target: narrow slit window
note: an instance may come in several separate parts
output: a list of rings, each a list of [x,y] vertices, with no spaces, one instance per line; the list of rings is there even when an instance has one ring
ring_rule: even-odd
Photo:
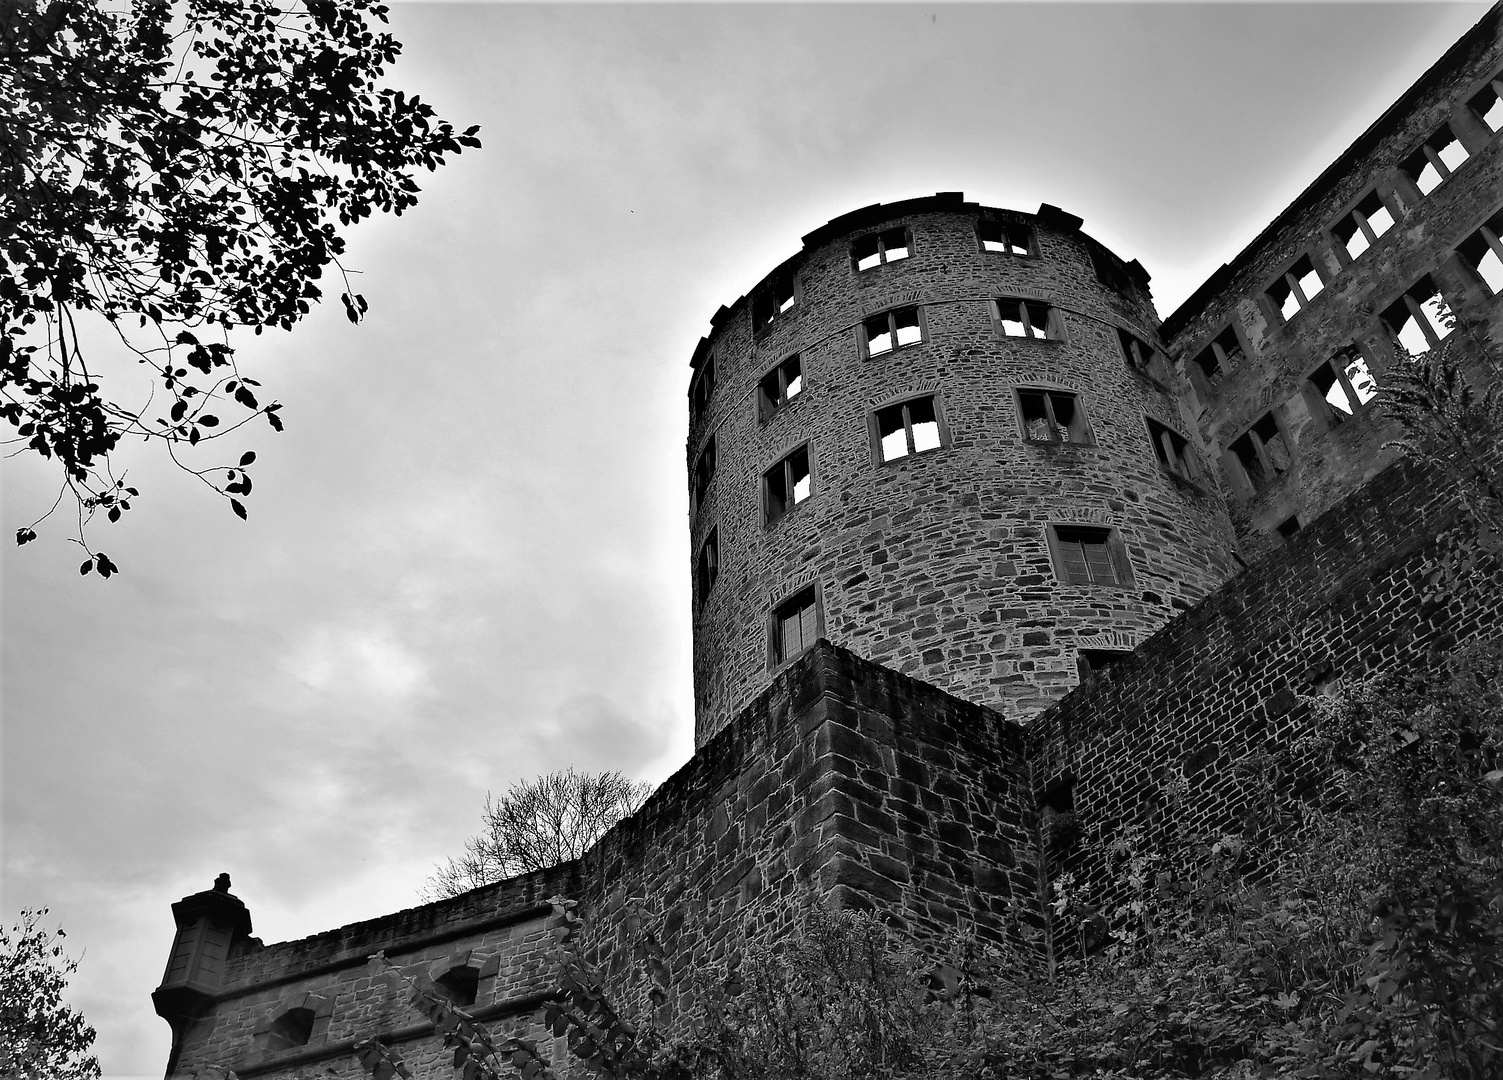
[[[1466,149],[1450,128],[1450,124],[1445,124],[1401,164],[1400,169],[1415,185],[1422,195],[1427,195],[1447,179],[1469,157]]]
[[[1025,439],[1030,442],[1075,444],[1082,445],[1090,442],[1090,436],[1078,395],[1072,392],[1033,388],[1019,388],[1017,392],[1018,409]]]
[[[1286,322],[1306,306],[1323,288],[1323,282],[1314,267],[1310,256],[1306,254],[1300,257],[1267,291],[1267,295]]]
[[[983,250],[1017,256],[1029,256],[1032,250],[1032,229],[1025,224],[987,219],[980,219],[978,223],[978,231]]]
[[[693,504],[696,514],[704,504],[707,493],[716,473],[716,442],[713,434],[707,442],[696,463],[693,474]]]
[[[1469,107],[1479,120],[1495,133],[1503,129],[1503,74],[1499,75],[1470,100]]]
[[[812,586],[801,591],[773,610],[773,635],[772,648],[774,664],[781,665],[796,657],[814,645],[819,635],[820,622],[817,594]]]
[[[782,519],[788,512],[808,498],[812,492],[812,479],[810,470],[808,445],[804,445],[793,451],[764,474],[763,483],[765,522],[769,526]]]
[[[884,264],[908,258],[912,252],[907,228],[901,226],[859,238],[852,246],[852,257],[858,271],[865,271]]]
[[[1002,297],[993,302],[998,331],[1001,336],[1059,340],[1061,336],[1057,312],[1045,301],[1011,297]]]
[[[795,354],[782,362],[762,379],[759,388],[759,416],[764,422],[799,394],[802,390],[803,379],[800,355]]]
[[[1396,343],[1412,355],[1419,355],[1429,351],[1449,334],[1451,318],[1448,306],[1430,277],[1426,274],[1384,311],[1381,318]]]
[[[1394,225],[1395,219],[1393,213],[1376,190],[1370,192],[1346,215],[1333,227],[1332,234],[1352,261],[1357,259]]]
[[[875,357],[908,345],[921,343],[924,339],[921,315],[917,306],[897,309],[867,318],[862,326],[867,357]]]
[[[753,304],[753,325],[758,330],[763,329],[779,316],[792,310],[797,304],[797,292],[794,278],[790,273],[776,278],[758,294]]]
[[[1199,483],[1199,472],[1188,439],[1177,431],[1151,418],[1146,418],[1150,439],[1160,466],[1172,474],[1192,483]]]
[[[701,547],[696,567],[696,581],[699,606],[703,606],[711,590],[718,579],[719,570],[718,529],[712,529]]]
[[[1459,245],[1457,250],[1465,263],[1493,296],[1503,293],[1503,243],[1499,240],[1503,231],[1503,212],[1492,218]]]
[[[942,448],[942,440],[934,396],[925,396],[876,410],[875,420],[880,462],[886,463],[912,455]]]
[[[1051,527],[1057,563],[1056,568],[1063,581],[1070,584],[1123,584],[1123,577],[1111,550],[1112,532],[1110,528],[1060,525]]]

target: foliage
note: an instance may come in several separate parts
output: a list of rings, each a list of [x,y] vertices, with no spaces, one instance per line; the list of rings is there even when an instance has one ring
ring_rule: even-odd
[[[466,854],[438,868],[423,890],[428,900],[448,897],[520,874],[540,870],[580,857],[614,825],[640,807],[652,789],[650,784],[629,780],[621,772],[579,773],[571,768],[515,784],[496,801],[488,793],[483,813],[484,831],[466,841]]]
[[[58,498],[78,503],[78,539],[91,556],[81,569],[109,576],[116,566],[84,541],[84,523],[100,511],[116,522],[139,493],[112,467],[111,456],[126,435],[159,440],[177,462],[223,496],[243,519],[253,452],[229,466],[193,469],[177,456],[182,448],[223,436],[259,416],[280,431],[279,403],[262,401],[258,381],[240,374],[228,333],[234,326],[291,329],[323,295],[318,281],[345,249],[340,231],[379,210],[399,214],[417,201],[413,170],[438,167],[449,154],[479,145],[474,128],[459,134],[424,102],[379,84],[401,45],[370,24],[387,21],[385,8],[372,0],[183,0],[106,6],[85,0],[0,4],[0,370],[0,411],[25,449],[57,462],[64,478]],[[346,286],[342,298],[349,319],[359,322],[367,301]],[[102,318],[103,335],[80,331],[76,321],[86,314]],[[17,531],[18,544],[36,538],[34,522]],[[140,365],[144,379],[135,384],[124,360]],[[101,335],[114,343],[94,353]]]
[[[60,941],[65,936],[61,928],[54,932],[41,928],[48,909],[23,911],[20,922],[7,931],[0,927],[0,1075],[11,1080],[96,1080],[101,1075],[98,1063],[89,1051],[96,1034],[75,1009],[61,1002],[68,976],[77,970],[78,962],[66,956]]]

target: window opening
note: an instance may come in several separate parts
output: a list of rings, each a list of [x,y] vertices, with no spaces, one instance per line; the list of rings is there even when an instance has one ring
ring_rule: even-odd
[[[924,336],[918,307],[905,307],[870,317],[864,321],[864,333],[868,357],[875,357],[905,346],[922,342]]]
[[[1301,528],[1297,515],[1292,515],[1276,526],[1276,532],[1286,541],[1292,538]]]
[[[712,354],[706,358],[691,384],[689,396],[690,400],[690,423],[691,427],[698,422],[708,408],[714,390],[715,378],[714,358]]]
[[[808,446],[804,445],[795,450],[764,474],[763,482],[765,513],[765,523],[770,526],[782,518],[791,510],[810,496],[812,489]]]
[[[1060,525],[1053,527],[1062,575],[1067,584],[1119,584],[1120,580],[1110,547],[1112,531],[1108,528]]]
[[[773,642],[773,656],[775,664],[783,664],[810,648],[818,638],[819,618],[817,599],[814,587],[810,586],[783,603],[774,611]]]
[[[861,237],[852,244],[852,255],[858,271],[862,271],[910,257],[911,251],[907,227],[901,226]]]
[[[1503,131],[1503,72],[1470,100],[1469,106],[1473,113],[1493,132]]]
[[[1366,195],[1351,212],[1337,222],[1331,231],[1351,260],[1355,260],[1369,248],[1396,223],[1394,216],[1375,189]]]
[[[1503,232],[1503,211],[1482,225],[1457,248],[1464,261],[1493,295],[1503,294],[1503,243],[1499,239]]]
[[[1047,339],[1059,339],[1061,335],[1056,312],[1047,302],[1013,297],[1002,297],[993,302],[999,331],[1002,336]]]
[[[479,977],[479,969],[468,965],[452,967],[433,981],[453,1004],[462,1006],[473,1005],[478,995]]]
[[[765,421],[802,391],[802,373],[800,356],[795,354],[782,362],[762,379],[759,389],[759,408],[761,421]]]
[[[1352,417],[1376,397],[1378,388],[1365,357],[1355,348],[1350,348],[1337,354],[1323,364],[1309,377],[1309,381],[1326,407],[1327,416],[1332,426],[1343,422]]]
[[[1117,327],[1119,342],[1124,358],[1133,369],[1160,383],[1169,382],[1167,363],[1162,353],[1125,328]]]
[[[1233,326],[1228,325],[1194,358],[1194,362],[1209,384],[1242,361],[1244,356],[1240,341]]]
[[[1171,428],[1151,418],[1145,418],[1155,453],[1160,465],[1169,472],[1191,483],[1198,483],[1198,470],[1187,438]]]
[[[1468,152],[1452,131],[1449,124],[1445,124],[1413,153],[1399,168],[1416,186],[1422,195],[1427,195],[1448,178],[1468,158]]]
[[[1132,652],[1123,650],[1083,649],[1077,653],[1077,664],[1080,680],[1083,682],[1107,670],[1114,665],[1132,656]]]
[[[693,476],[693,503],[696,514],[703,505],[708,489],[716,474],[716,441],[713,435],[707,442],[696,463]]]
[[[701,607],[705,603],[710,591],[718,579],[719,566],[718,543],[718,529],[712,529],[701,547],[697,561],[696,572],[697,595]]]
[[[911,455],[941,448],[940,432],[934,396],[925,396],[877,410],[875,414],[881,462],[886,463]]]
[[[788,274],[775,279],[756,297],[753,306],[753,320],[754,328],[759,330],[765,327],[780,315],[784,314],[796,306],[797,299],[795,282],[792,275]]]
[[[1065,391],[1020,388],[1017,392],[1019,410],[1026,441],[1036,442],[1085,444],[1090,441],[1088,428],[1076,394]]]
[[[314,1011],[305,1007],[296,1007],[288,1010],[279,1016],[271,1025],[266,1046],[271,1050],[280,1050],[305,1045],[310,1041],[315,1019]]]
[[[1267,291],[1267,295],[1286,322],[1306,306],[1323,288],[1323,283],[1315,269],[1309,254],[1304,254]]]
[[[1025,224],[987,219],[979,219],[978,230],[983,250],[1018,256],[1028,256],[1032,250],[1032,229]]]
[[[1423,354],[1436,345],[1450,332],[1450,313],[1444,299],[1427,274],[1383,311],[1382,320],[1397,343],[1412,355]]]
[[[1229,448],[1239,461],[1248,480],[1255,492],[1260,492],[1284,475],[1289,470],[1291,459],[1287,445],[1272,413],[1267,413],[1245,433],[1231,444]]]
[[[1120,294],[1130,293],[1133,288],[1133,283],[1125,265],[1112,254],[1094,244],[1089,244],[1088,249],[1095,275],[1100,282]]]

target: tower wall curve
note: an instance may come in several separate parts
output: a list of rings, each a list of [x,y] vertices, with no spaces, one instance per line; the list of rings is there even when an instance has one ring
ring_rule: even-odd
[[[1159,345],[1147,275],[1080,231],[1081,220],[1047,205],[1034,214],[988,208],[943,194],[846,214],[804,238],[804,248],[715,318],[693,358],[688,453],[697,746],[702,744],[817,637],[1017,719],[1027,719],[1077,684],[1088,664],[1127,651],[1231,576],[1236,566],[1231,527],[1192,417],[1185,416]]]

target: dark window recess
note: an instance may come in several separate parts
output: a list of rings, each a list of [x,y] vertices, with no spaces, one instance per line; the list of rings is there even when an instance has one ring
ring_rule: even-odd
[[[1503,293],[1503,243],[1499,240],[1503,231],[1503,211],[1485,223],[1458,246],[1457,250],[1463,260],[1493,296]]]
[[[715,383],[715,362],[713,356],[708,356],[692,380],[689,393],[690,413],[690,427],[696,424],[708,408],[713,395]]]
[[[1244,356],[1240,341],[1233,326],[1228,325],[1193,359],[1195,367],[1207,386],[1212,386],[1230,370],[1242,362]]]
[[[1381,319],[1397,344],[1411,354],[1418,355],[1429,351],[1450,333],[1452,318],[1447,304],[1430,277],[1426,274],[1382,313]]]
[[[1114,665],[1132,656],[1132,651],[1093,649],[1083,649],[1077,653],[1077,664],[1079,676],[1082,682],[1104,672]]]
[[[310,1040],[315,1019],[313,1010],[303,1007],[288,1010],[279,1016],[271,1025],[266,1045],[269,1050],[281,1050],[308,1044]]]
[[[1422,195],[1427,195],[1447,179],[1469,156],[1467,151],[1448,124],[1444,124],[1400,165],[1400,169],[1415,185]]]
[[[1288,540],[1301,530],[1301,526],[1297,515],[1292,515],[1276,526],[1276,531],[1283,539]]]
[[[1248,482],[1255,493],[1260,492],[1283,476],[1289,469],[1291,459],[1287,445],[1272,413],[1267,413],[1239,438],[1233,441],[1229,448],[1240,464]]]
[[[434,980],[435,984],[452,1003],[461,1006],[474,1005],[478,994],[479,970],[473,966],[452,967]]]
[[[1020,388],[1017,392],[1019,413],[1026,441],[1034,442],[1063,443],[1082,445],[1091,441],[1083,410],[1075,393],[1064,391]]]
[[[864,271],[886,263],[898,261],[909,257],[912,252],[907,227],[898,227],[861,237],[852,244],[852,257],[858,271]]]
[[[1495,133],[1503,129],[1503,73],[1489,81],[1491,82],[1469,101],[1469,107],[1479,120]]]
[[[1003,297],[994,301],[994,311],[998,333],[1002,336],[1058,340],[1062,337],[1061,326],[1056,310],[1045,301],[1011,297]]]
[[[1358,258],[1395,224],[1394,214],[1375,189],[1370,192],[1344,217],[1332,229],[1332,234],[1351,261]]]
[[[698,459],[693,474],[693,506],[696,513],[704,504],[706,494],[715,476],[717,464],[716,451],[716,441],[713,435],[707,442]]]
[[[919,309],[915,307],[905,307],[870,317],[864,321],[864,335],[867,357],[875,357],[905,346],[923,342],[923,330]]]
[[[1088,248],[1095,275],[1100,282],[1119,294],[1127,294],[1133,291],[1133,283],[1125,265],[1113,255],[1104,249],[1091,244]]]
[[[1173,474],[1192,483],[1198,483],[1200,478],[1196,460],[1186,437],[1173,429],[1151,418],[1145,418],[1156,457],[1163,468]]]
[[[773,656],[775,664],[782,664],[804,652],[814,644],[819,634],[819,617],[816,593],[812,586],[801,591],[775,609],[773,621]]]
[[[1308,380],[1321,407],[1316,411],[1325,415],[1329,426],[1335,426],[1353,417],[1376,397],[1378,388],[1364,355],[1354,347],[1338,353],[1315,370]]]
[[[784,361],[762,378],[759,388],[759,416],[764,422],[802,391],[802,373],[800,356],[794,355]]]
[[[755,297],[753,304],[753,328],[760,330],[768,325],[779,316],[793,309],[797,302],[796,286],[793,276],[789,274],[775,279]]]
[[[1167,360],[1161,352],[1128,330],[1118,327],[1117,331],[1124,358],[1134,370],[1162,384],[1167,384],[1170,380],[1169,370]]]
[[[712,529],[700,549],[696,565],[696,580],[698,601],[701,606],[705,603],[710,591],[718,579],[719,567],[718,540],[718,529]]]
[[[1029,256],[1032,252],[1033,230],[1025,224],[988,219],[979,219],[977,227],[982,247],[984,251],[1003,253],[1016,256]]]
[[[910,455],[941,448],[941,437],[934,397],[926,396],[877,410],[875,414],[880,459],[884,464]]]
[[[812,479],[810,471],[808,445],[795,450],[763,475],[765,522],[768,526],[781,519],[798,504],[806,500],[812,492]]]
[[[1107,528],[1076,526],[1054,526],[1054,530],[1061,574],[1065,582],[1073,584],[1122,584],[1111,548],[1111,530]]]
[[[1286,322],[1304,308],[1323,289],[1324,284],[1314,267],[1311,257],[1307,254],[1300,257],[1266,292],[1275,309]]]

